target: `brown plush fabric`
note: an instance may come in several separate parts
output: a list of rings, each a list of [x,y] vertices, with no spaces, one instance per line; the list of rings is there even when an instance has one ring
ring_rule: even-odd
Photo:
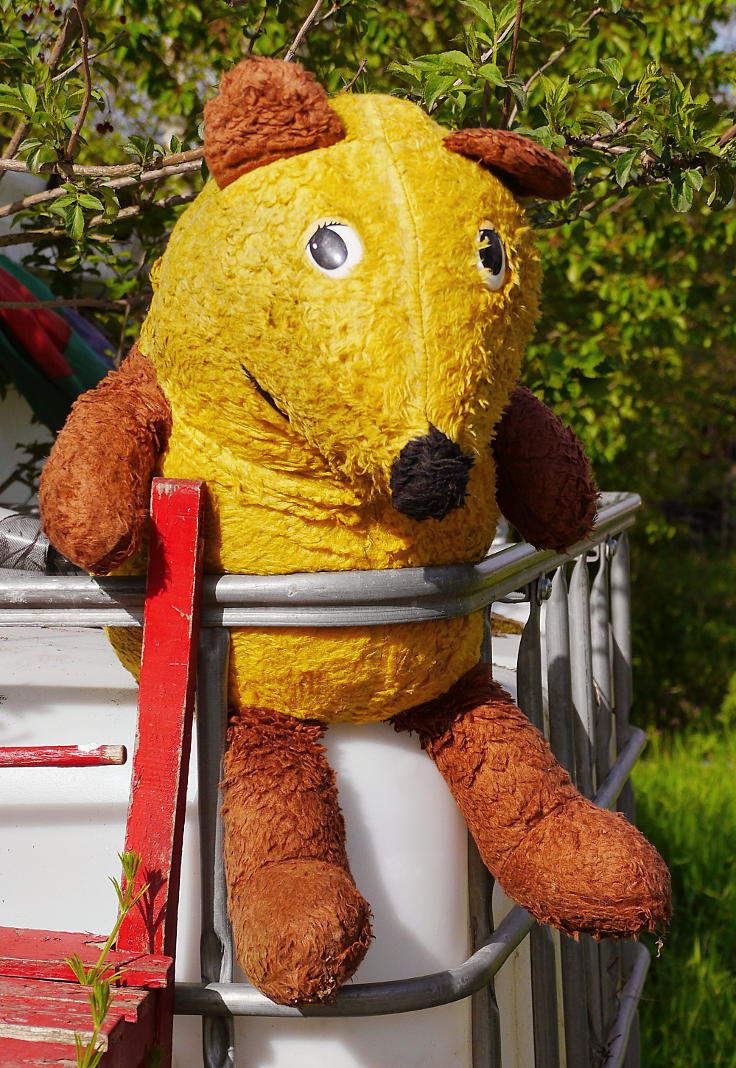
[[[419,521],[431,518],[442,520],[449,512],[464,505],[470,469],[474,459],[465,455],[457,444],[432,425],[429,434],[414,438],[406,444],[392,465],[390,476],[391,504],[401,513]]]
[[[342,121],[329,105],[326,92],[300,64],[262,57],[253,57],[243,61],[222,77],[219,94],[205,105],[205,156],[208,166],[218,185],[223,188],[240,176],[260,166],[317,148],[327,147],[343,139],[346,134]]]
[[[353,883],[345,850],[345,833],[334,778],[319,741],[324,726],[263,709],[243,708],[234,713],[228,733],[224,782],[225,859],[231,920],[238,959],[252,982],[274,1001],[285,1004],[333,1001],[339,986],[352,975],[365,954],[371,938],[369,907]]]
[[[581,442],[552,412],[527,389],[520,387],[514,391],[497,427],[493,447],[497,473],[496,498],[501,511],[527,541],[538,547],[563,551],[588,535],[595,521],[598,492]]]
[[[557,763],[544,739],[491,677],[488,666],[478,664],[444,696],[401,715],[395,722],[396,729],[415,731],[449,785],[489,869],[508,894],[540,920],[571,934],[586,932],[596,937],[626,937],[667,924],[671,914],[669,872],[658,853],[622,815],[600,809],[577,793],[564,769]]]
[[[518,196],[535,196],[551,200],[565,199],[572,190],[572,177],[570,171],[560,159],[533,141],[517,134],[503,130],[477,128],[454,131],[444,138],[444,144],[449,150],[476,160],[489,168]]]
[[[82,395],[73,407],[44,468],[40,484],[39,499],[44,530],[54,546],[83,569],[103,575],[118,566],[138,548],[148,511],[151,480],[158,454],[162,451],[171,429],[170,405],[158,386],[151,362],[134,347],[118,371],[110,372],[96,388]]]

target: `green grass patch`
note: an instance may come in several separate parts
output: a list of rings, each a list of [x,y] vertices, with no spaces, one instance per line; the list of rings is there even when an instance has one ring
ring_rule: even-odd
[[[736,824],[736,728],[700,733],[693,731],[655,738],[633,774],[639,825],[665,858],[672,872],[674,916],[659,959],[653,959],[641,1006],[643,1068],[736,1068]]]

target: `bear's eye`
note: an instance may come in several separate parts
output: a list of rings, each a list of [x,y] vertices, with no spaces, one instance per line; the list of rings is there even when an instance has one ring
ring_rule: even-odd
[[[487,287],[494,291],[500,289],[504,282],[506,273],[506,258],[503,244],[497,232],[490,227],[482,226],[478,233],[478,242],[477,263]]]
[[[321,272],[332,277],[343,277],[362,259],[363,251],[360,239],[355,231],[349,226],[345,224],[331,222],[318,225],[309,239],[306,248],[307,255],[312,264]]]

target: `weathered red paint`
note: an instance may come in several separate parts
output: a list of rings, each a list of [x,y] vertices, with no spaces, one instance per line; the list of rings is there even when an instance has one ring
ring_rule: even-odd
[[[144,612],[144,633],[137,734],[125,846],[143,857],[139,879],[150,884],[149,891],[121,928],[116,949],[108,955],[109,965],[123,973],[104,1032],[108,1047],[100,1063],[105,1068],[142,1068],[144,1054],[154,1041],[162,1050],[161,1068],[170,1066],[173,1007],[173,957],[175,949],[181,849],[194,700],[202,556],[201,537],[204,485],[197,482],[155,479],[152,493],[149,565]],[[77,983],[65,959],[77,952],[86,965],[96,962],[106,937],[84,933],[36,931],[0,927],[0,1066],[75,1068],[74,1033],[89,1032],[90,1016],[85,991]],[[43,747],[0,751],[0,766],[79,766],[118,762],[110,759],[110,746],[89,750],[79,747]]]
[[[69,746],[0,747],[0,767],[80,767],[122,765],[127,761],[127,753],[125,747],[120,745],[100,745],[93,748],[82,746]]]

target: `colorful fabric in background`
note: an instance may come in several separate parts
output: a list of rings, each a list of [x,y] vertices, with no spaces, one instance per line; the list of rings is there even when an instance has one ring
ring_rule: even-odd
[[[0,255],[0,361],[5,372],[28,402],[38,419],[55,433],[61,430],[73,402],[81,393],[95,386],[113,366],[112,347],[102,333],[71,309],[30,308],[24,309],[2,308],[1,302],[54,300],[54,294],[32,274],[6,257]]]

